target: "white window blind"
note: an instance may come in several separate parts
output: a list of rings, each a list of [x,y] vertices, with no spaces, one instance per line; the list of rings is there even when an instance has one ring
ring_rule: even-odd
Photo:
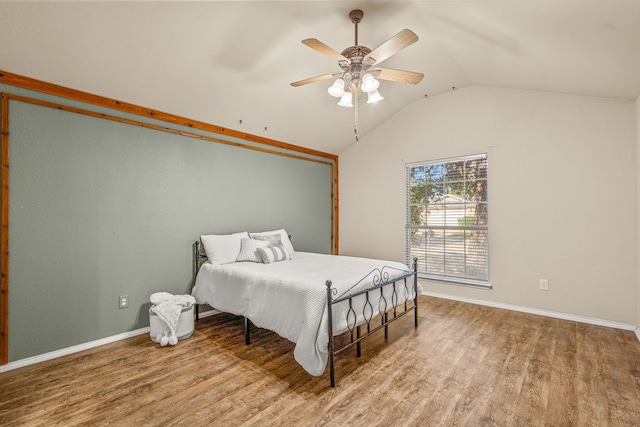
[[[481,286],[489,286],[488,253],[488,220],[487,175],[488,163],[486,153],[463,157],[406,164],[406,251],[408,263],[417,257],[419,276],[425,278]]]

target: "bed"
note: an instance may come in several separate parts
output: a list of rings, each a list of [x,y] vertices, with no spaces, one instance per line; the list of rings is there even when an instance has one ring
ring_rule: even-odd
[[[196,278],[192,293],[198,304],[207,304],[215,309],[245,317],[245,343],[250,344],[250,324],[273,331],[296,344],[294,352],[295,359],[306,371],[315,376],[322,375],[329,363],[331,387],[335,387],[334,356],[347,348],[356,346],[356,354],[360,357],[362,340],[381,329],[388,335],[388,325],[410,312],[414,313],[416,328],[418,324],[418,296],[422,290],[417,280],[415,259],[412,269],[401,263],[354,257],[330,255],[295,251],[285,230],[275,230],[270,232],[204,236],[194,243],[194,271]],[[336,346],[335,337],[345,332],[349,334],[348,342],[340,347]],[[268,259],[261,259],[265,252],[269,252]],[[202,241],[205,254],[201,252],[200,241]]]

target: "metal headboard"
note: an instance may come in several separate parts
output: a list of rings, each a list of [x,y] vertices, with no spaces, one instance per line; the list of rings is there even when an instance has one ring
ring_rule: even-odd
[[[202,254],[200,251],[200,241],[196,240],[193,245],[193,272],[194,286],[195,284],[195,279],[200,267],[202,263],[202,260],[207,258],[206,254]]]

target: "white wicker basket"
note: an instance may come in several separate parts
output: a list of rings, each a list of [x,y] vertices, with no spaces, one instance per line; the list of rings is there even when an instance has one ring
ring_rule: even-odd
[[[184,308],[181,312],[176,329],[176,335],[179,341],[190,337],[194,331],[194,323],[193,304],[188,307]],[[150,307],[149,315],[150,313],[150,334],[152,341],[157,343],[160,341],[156,338],[162,334],[162,322],[156,314],[152,312]]]

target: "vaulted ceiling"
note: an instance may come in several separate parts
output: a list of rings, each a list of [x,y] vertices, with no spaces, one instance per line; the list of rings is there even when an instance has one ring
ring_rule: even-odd
[[[359,133],[361,137],[412,102],[468,85],[488,85],[635,101],[640,93],[640,0],[489,0],[485,1],[319,1],[75,2],[0,2],[0,69],[91,93],[305,147],[337,154],[354,142],[355,109],[341,107],[326,93],[331,80],[294,88],[290,82],[340,70],[336,62],[302,44],[301,39],[316,38],[339,52],[354,43],[354,27],[347,17],[351,9],[362,8],[365,17],[359,26],[359,43],[373,49],[406,27],[418,34],[420,40],[382,63],[385,68],[423,72],[426,77],[416,86],[382,80],[379,91],[386,99],[374,105],[361,101],[358,111]]]

